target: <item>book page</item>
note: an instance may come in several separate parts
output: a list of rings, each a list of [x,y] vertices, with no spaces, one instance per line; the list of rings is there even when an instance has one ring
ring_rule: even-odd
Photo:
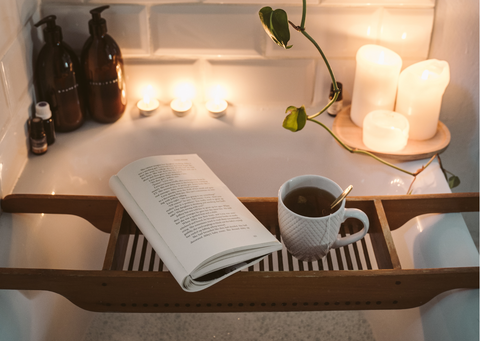
[[[189,273],[202,262],[216,254],[231,250],[239,249],[247,245],[264,244],[272,241],[273,237],[229,190],[197,155],[179,155],[175,156],[158,156],[141,159],[127,166],[118,173],[118,177],[147,216],[155,228],[170,247],[172,251]]]

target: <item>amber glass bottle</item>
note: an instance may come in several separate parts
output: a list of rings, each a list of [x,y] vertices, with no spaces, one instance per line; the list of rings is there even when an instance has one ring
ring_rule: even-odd
[[[90,36],[83,46],[81,57],[81,62],[87,82],[87,99],[88,107],[91,117],[95,120],[102,123],[111,123],[117,121],[122,115],[126,107],[126,103],[125,78],[123,68],[123,61],[120,49],[112,37],[107,34],[107,27],[105,19],[101,18],[101,12],[110,7],[107,5],[91,10],[92,18],[89,22],[89,28]]]
[[[55,22],[56,16],[52,15],[44,18],[34,25],[37,27],[46,24],[44,31],[45,44],[42,48],[37,59],[35,71],[35,83],[38,101],[45,101],[49,103],[55,125],[55,130],[61,132],[65,132],[74,130],[80,127],[83,123],[85,119],[84,94],[84,82],[80,64],[77,57],[71,48],[63,41],[62,30]]]

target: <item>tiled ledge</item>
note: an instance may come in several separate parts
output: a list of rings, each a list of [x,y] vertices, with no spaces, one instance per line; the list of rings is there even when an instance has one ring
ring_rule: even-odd
[[[259,4],[168,3],[148,2],[134,5],[126,2],[112,2],[111,8],[101,13],[107,20],[108,32],[119,44],[126,62],[128,95],[133,101],[141,98],[141,89],[150,84],[155,88],[159,99],[168,102],[172,100],[175,84],[183,80],[193,83],[197,89],[197,98],[205,100],[205,91],[213,84],[221,83],[228,88],[227,100],[233,103],[278,103],[282,101],[314,106],[328,97],[329,77],[320,55],[309,41],[298,32],[291,30],[291,49],[285,50],[274,44],[264,32],[258,17]],[[412,7],[413,2],[384,1],[387,6],[350,6],[361,2],[339,2],[345,6],[330,6],[330,1],[309,5],[306,23],[307,32],[317,40],[333,67],[338,80],[344,83],[344,98],[349,101],[352,90],[356,51],[365,44],[380,44],[397,52],[404,60],[404,66],[427,58],[434,15],[433,7]],[[47,2],[42,5],[42,16],[53,14],[57,15],[57,22],[63,29],[65,41],[79,54],[88,36],[88,22],[91,17],[89,12],[98,3],[59,3]],[[291,20],[299,24],[301,20],[301,5],[283,4]],[[419,1],[425,5],[432,1]],[[403,8],[393,6],[404,3]]]

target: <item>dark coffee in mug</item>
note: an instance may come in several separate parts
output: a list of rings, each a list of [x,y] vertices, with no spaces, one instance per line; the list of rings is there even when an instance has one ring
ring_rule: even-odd
[[[288,193],[283,200],[286,207],[293,212],[300,215],[308,217],[321,217],[326,216],[338,210],[341,205],[337,205],[332,209],[329,208],[336,198],[333,194],[321,188],[307,186],[309,187],[302,187],[295,189]]]

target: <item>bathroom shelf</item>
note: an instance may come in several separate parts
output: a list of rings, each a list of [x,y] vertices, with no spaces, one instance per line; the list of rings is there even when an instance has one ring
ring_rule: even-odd
[[[321,262],[305,263],[299,262],[284,249],[268,256],[253,268],[233,275],[205,290],[194,293],[184,292],[152,250],[148,243],[115,197],[13,194],[2,199],[3,212],[17,213],[73,214],[84,218],[100,230],[110,235],[102,270],[75,270],[19,268],[0,268],[0,289],[52,291],[65,297],[83,309],[101,312],[223,312],[400,309],[421,306],[442,292],[454,289],[479,287],[479,267],[469,267],[414,269],[402,269],[392,237],[391,232],[416,216],[429,213],[470,212],[479,210],[479,193],[457,193],[424,195],[352,197],[347,198],[347,206],[361,209],[369,216],[371,226],[366,238],[347,247],[331,251]],[[276,198],[240,198],[247,208],[279,239]],[[357,221],[348,219],[342,226],[341,234],[354,233],[359,227]]]

